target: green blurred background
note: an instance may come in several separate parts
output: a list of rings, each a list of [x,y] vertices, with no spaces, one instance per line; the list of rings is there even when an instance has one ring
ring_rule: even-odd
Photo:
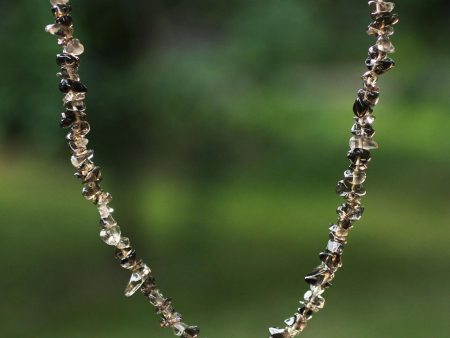
[[[104,168],[105,188],[113,193],[116,217],[154,271],[164,292],[175,299],[175,306],[188,322],[200,325],[204,336],[212,338],[266,338],[268,326],[278,326],[296,309],[306,287],[302,277],[318,263],[317,255],[327,242],[328,224],[335,220],[335,208],[340,202],[333,189],[348,164],[345,156],[353,114],[351,108],[362,72],[368,46],[374,41],[363,33],[370,20],[366,2],[320,0],[112,1],[73,1],[76,34],[86,46],[80,74],[89,88],[88,111],[93,130],[90,135],[98,163]],[[112,251],[98,239],[97,211],[80,196],[80,184],[72,175],[63,131],[58,126],[61,107],[54,57],[59,49],[42,28],[53,20],[47,1],[0,1],[0,32],[2,76],[0,91],[0,217],[3,229],[0,316],[0,337],[82,337],[172,337],[171,331],[158,329],[158,318],[142,297],[124,298],[122,293],[129,275],[119,268]],[[397,2],[401,19],[395,38],[397,68],[381,78],[382,96],[376,111],[379,150],[373,153],[365,201],[366,214],[353,232],[344,257],[344,267],[326,296],[327,308],[314,318],[303,336],[310,338],[442,338],[449,337],[450,298],[449,203],[450,138],[449,91],[450,79],[449,2],[442,0]]]

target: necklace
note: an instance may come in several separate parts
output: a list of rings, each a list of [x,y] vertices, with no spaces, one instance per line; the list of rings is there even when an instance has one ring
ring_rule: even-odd
[[[328,243],[325,250],[319,254],[321,264],[304,277],[310,288],[305,294],[300,306],[293,316],[286,320],[284,328],[269,328],[270,338],[286,338],[295,337],[303,331],[312,315],[324,307],[325,301],[323,293],[331,284],[336,272],[342,265],[342,256],[349,232],[355,222],[361,218],[364,210],[361,204],[361,198],[366,192],[363,185],[371,156],[370,151],[379,147],[373,139],[374,133],[373,124],[375,120],[373,109],[379,98],[378,76],[393,68],[396,63],[387,55],[396,51],[389,38],[394,32],[393,26],[398,22],[398,16],[393,13],[394,3],[381,0],[368,1],[373,10],[372,15],[373,22],[368,26],[367,33],[377,38],[375,45],[370,47],[366,63],[368,71],[362,75],[363,88],[358,90],[353,109],[355,121],[351,130],[352,136],[349,142],[350,150],[347,155],[350,164],[343,177],[337,184],[336,192],[345,199],[337,209],[338,218],[336,223],[331,225]],[[70,129],[66,139],[71,150],[71,163],[76,169],[76,175],[83,183],[82,195],[96,206],[100,215],[100,238],[108,245],[115,247],[115,255],[123,268],[131,271],[131,277],[125,289],[125,296],[131,296],[139,290],[155,308],[156,312],[161,316],[161,327],[172,327],[175,335],[185,338],[198,338],[200,330],[197,326],[192,326],[183,322],[182,317],[173,307],[171,299],[164,296],[157,286],[151,270],[137,255],[128,238],[122,235],[120,227],[112,215],[113,210],[110,206],[113,197],[101,188],[101,170],[93,161],[94,151],[87,148],[88,142],[86,136],[91,129],[87,119],[85,101],[87,89],[80,81],[78,73],[79,57],[84,51],[83,45],[73,35],[73,25],[69,0],[50,0],[56,23],[46,26],[45,30],[58,38],[58,45],[63,46],[63,53],[57,54],[56,61],[61,70],[58,74],[60,78],[59,89],[65,95],[63,99],[64,107],[60,123],[61,127]]]

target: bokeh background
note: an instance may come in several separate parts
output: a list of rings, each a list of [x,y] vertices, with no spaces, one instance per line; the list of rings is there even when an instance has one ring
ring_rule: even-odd
[[[297,0],[135,1],[73,1],[77,35],[86,47],[80,74],[89,88],[88,111],[92,127],[90,138],[104,172],[104,187],[113,194],[116,217],[154,271],[164,292],[175,299],[175,306],[190,323],[200,324],[204,336],[212,338],[266,338],[268,326],[278,326],[296,309],[306,287],[302,277],[315,266],[340,200],[334,193],[335,183],[345,169],[353,100],[360,85],[367,48],[374,41],[363,32],[370,20],[366,1]],[[0,281],[0,337],[25,337],[66,338],[171,337],[171,331],[158,329],[158,318],[142,297],[127,299],[121,295],[129,275],[117,266],[112,250],[99,240],[96,210],[80,196],[80,184],[73,176],[63,132],[58,126],[61,107],[54,57],[58,50],[53,37],[46,35],[42,28],[53,20],[47,1],[0,1],[1,82],[0,87],[0,204],[2,269]],[[303,337],[414,338],[449,338],[450,267],[449,263],[450,117],[449,113],[450,57],[448,16],[450,3],[443,0],[406,0],[397,3],[401,19],[395,38],[397,68],[381,78],[382,96],[376,111],[378,151],[374,152],[368,179],[365,216],[352,233],[344,258],[344,266],[327,295],[327,308],[313,319]]]

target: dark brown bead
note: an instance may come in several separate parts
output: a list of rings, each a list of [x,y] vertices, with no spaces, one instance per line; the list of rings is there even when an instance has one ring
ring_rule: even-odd
[[[371,15],[375,25],[378,28],[385,26],[394,25],[398,23],[399,19],[398,15],[396,13],[386,12],[382,12],[378,13],[374,13]]]
[[[63,128],[67,128],[71,127],[76,120],[78,115],[73,111],[66,111],[61,114],[60,126]]]
[[[340,255],[336,253],[332,253],[327,250],[319,254],[319,256],[320,260],[330,268],[330,269],[335,270],[341,267],[342,266],[342,262],[341,255]]]
[[[72,9],[70,5],[64,4],[58,4],[54,6],[51,8],[53,14],[57,17],[64,15],[66,15],[70,13]]]
[[[79,58],[73,55],[65,53],[61,53],[63,54],[57,54],[56,59],[56,61],[57,65],[62,67],[67,66],[72,66],[77,67],[79,64]]]
[[[67,15],[63,15],[65,16],[61,16],[56,19],[56,23],[66,26],[70,26],[72,23],[72,17]]]
[[[87,92],[87,89],[81,82],[68,79],[62,79],[60,82],[59,87],[60,91],[64,93],[68,93],[70,91],[81,93],[83,93]]]
[[[352,162],[354,163],[359,160],[361,163],[365,163],[370,161],[371,157],[370,156],[370,151],[365,149],[356,148],[354,149],[349,151],[347,155],[348,159]]]
[[[365,102],[358,97],[357,97],[353,106],[353,111],[356,116],[361,117],[367,114],[372,112],[372,108]]]
[[[184,330],[182,337],[185,338],[198,338],[199,332],[200,334],[200,329],[196,326],[190,326]]]
[[[373,66],[371,70],[373,70],[376,74],[380,75],[384,73],[389,70],[395,66],[395,61],[390,58],[386,58],[376,62]]]

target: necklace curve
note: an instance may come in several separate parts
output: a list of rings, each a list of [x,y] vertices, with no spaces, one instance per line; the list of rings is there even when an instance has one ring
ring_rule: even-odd
[[[376,37],[376,43],[370,47],[365,63],[368,69],[362,76],[363,88],[359,89],[353,106],[354,118],[349,144],[350,149],[347,155],[349,166],[336,188],[337,194],[345,200],[337,209],[337,221],[329,227],[329,238],[325,250],[319,254],[320,264],[304,278],[309,288],[294,315],[286,320],[283,328],[273,327],[269,329],[270,338],[288,338],[295,337],[303,331],[314,314],[325,306],[323,292],[330,287],[336,272],[342,265],[342,256],[349,232],[353,226],[362,216],[364,209],[361,203],[361,197],[367,194],[363,186],[371,156],[371,150],[379,148],[373,137],[375,133],[373,126],[375,119],[373,108],[378,102],[379,96],[378,77],[395,66],[395,62],[387,56],[395,51],[389,37],[395,32],[393,27],[399,20],[397,14],[393,13],[394,3],[381,0],[368,1],[372,11],[371,15],[372,21],[367,29],[367,34]],[[108,245],[115,247],[115,255],[122,267],[132,273],[125,290],[125,296],[130,297],[139,290],[154,307],[161,319],[160,326],[172,328],[175,335],[184,338],[199,338],[200,331],[198,327],[186,324],[179,313],[174,309],[171,299],[164,296],[157,286],[152,270],[138,257],[128,238],[122,235],[121,229],[112,215],[113,210],[110,206],[112,195],[101,188],[101,170],[93,161],[94,151],[88,148],[88,140],[85,136],[91,131],[87,118],[85,100],[87,89],[80,79],[78,72],[80,61],[79,57],[84,51],[84,46],[73,35],[73,21],[71,15],[72,8],[68,0],[50,0],[56,23],[45,26],[45,30],[58,38],[58,45],[64,49],[55,59],[60,69],[59,89],[64,95],[63,101],[64,109],[60,122],[61,127],[69,129],[66,139],[71,151],[71,163],[76,169],[75,175],[83,183],[82,196],[96,206],[100,215],[100,238]]]

